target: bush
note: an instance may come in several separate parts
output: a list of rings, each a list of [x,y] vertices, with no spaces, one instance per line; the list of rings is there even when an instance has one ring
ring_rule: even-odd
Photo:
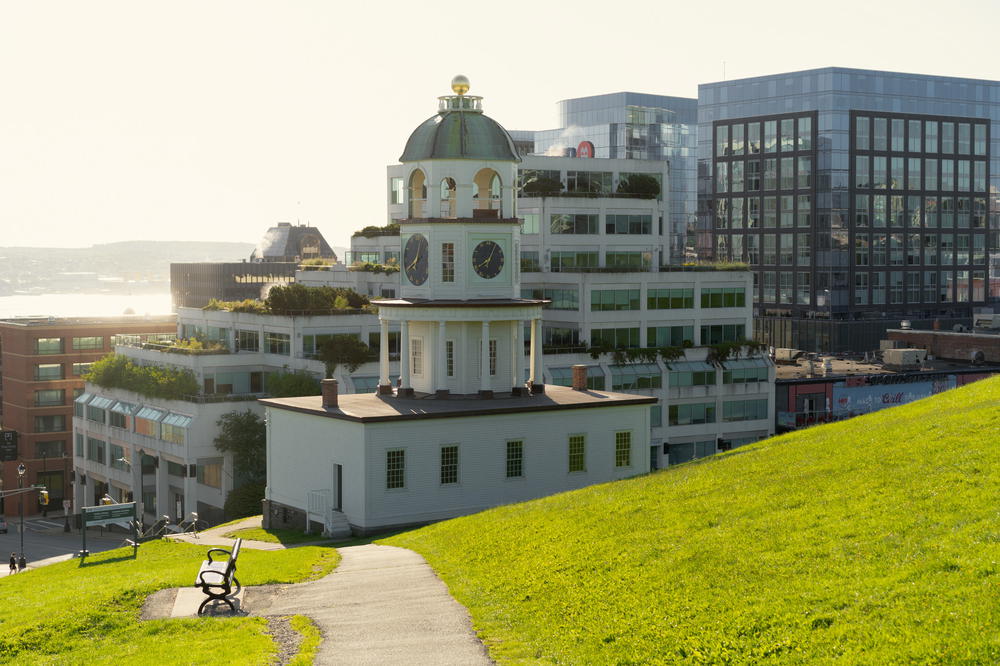
[[[88,374],[84,375],[84,379],[105,388],[119,388],[135,392],[148,397],[177,400],[184,399],[185,396],[198,395],[200,387],[192,371],[188,369],[175,368],[168,366],[144,366],[136,365],[127,357],[112,353],[93,364]]]
[[[653,198],[659,195],[661,191],[661,186],[658,180],[655,176],[648,174],[641,174],[635,173],[620,181],[616,192],[623,194],[633,194],[645,198]]]
[[[275,398],[320,395],[320,384],[313,374],[303,369],[291,372],[276,372],[267,374],[266,384],[267,392]]]
[[[244,313],[267,314],[267,308],[264,302],[256,299],[245,299],[241,301],[223,301],[218,299],[212,298],[207,305],[202,308],[203,310],[210,311],[222,310],[232,312]]]
[[[310,287],[296,283],[285,286],[275,286],[269,292],[265,303],[268,314],[285,315],[315,315],[326,314],[337,308],[338,298],[345,299],[340,303],[350,309],[360,310],[369,304],[369,299],[350,288],[322,286],[318,287]]]
[[[227,521],[261,514],[262,507],[261,503],[265,495],[265,482],[260,482],[245,484],[229,492],[224,504],[224,510]]]

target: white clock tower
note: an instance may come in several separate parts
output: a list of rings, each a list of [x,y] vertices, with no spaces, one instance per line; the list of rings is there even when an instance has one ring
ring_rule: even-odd
[[[483,399],[508,390],[515,395],[544,392],[542,377],[541,322],[543,301],[520,298],[520,225],[515,208],[518,155],[508,132],[482,112],[482,98],[468,95],[468,78],[458,75],[452,82],[453,95],[439,97],[438,113],[420,125],[410,136],[400,160],[407,169],[408,218],[401,220],[401,297],[374,301],[379,308],[381,329],[379,394],[391,394],[388,357],[388,322],[399,321],[401,354],[399,395],[431,394],[437,396],[478,394]],[[525,382],[523,330],[527,322],[530,333],[530,362]]]

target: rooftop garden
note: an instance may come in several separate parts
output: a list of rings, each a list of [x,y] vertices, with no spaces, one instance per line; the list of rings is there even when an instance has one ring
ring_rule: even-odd
[[[322,286],[308,286],[296,283],[285,286],[275,286],[269,292],[265,300],[222,301],[213,299],[201,309],[208,311],[222,311],[268,315],[311,316],[342,314],[369,314],[377,312],[377,308],[370,304],[369,298],[349,288]]]
[[[167,366],[145,366],[136,364],[128,357],[112,353],[92,364],[89,373],[84,375],[84,379],[103,388],[117,388],[131,391],[145,396],[175,400],[181,400],[199,393],[200,387],[192,370]]]
[[[400,224],[392,222],[384,226],[375,226],[373,225],[367,226],[353,233],[352,236],[357,237],[374,238],[382,236],[400,236]]]
[[[382,543],[411,548],[423,555],[469,612],[493,659],[501,663],[621,664],[626,663],[999,663],[1000,606],[996,602],[1000,530],[994,492],[1000,481],[1000,450],[995,441],[1000,425],[1000,378],[991,378],[912,403],[838,423],[793,432],[651,474],[497,508],[390,537]]]

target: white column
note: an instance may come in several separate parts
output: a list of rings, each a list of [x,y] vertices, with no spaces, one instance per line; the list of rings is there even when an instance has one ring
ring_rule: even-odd
[[[512,365],[512,387],[517,388],[524,386],[523,375],[523,324],[521,320],[517,320],[510,322],[514,329],[510,337],[512,341],[511,359]]]
[[[410,388],[410,345],[408,321],[402,320],[400,323],[400,344],[401,348],[400,361],[400,372],[401,384],[400,388]]]
[[[184,513],[183,520],[187,521],[193,519],[191,514],[197,512],[197,488],[196,477],[189,476],[189,465],[185,465],[185,477],[183,482],[184,496],[184,505],[183,509]]]
[[[380,365],[379,386],[390,386],[389,371],[389,321],[380,317]]]
[[[543,372],[542,326],[542,318],[533,320],[533,344],[532,346],[535,351],[533,355],[533,367],[534,383],[540,385],[544,385]]]
[[[142,490],[141,455],[137,449],[132,448],[129,453],[131,480],[133,498],[137,504],[137,510],[140,520],[142,517],[144,509],[142,503]]]
[[[435,365],[435,380],[435,388],[439,391],[444,391],[448,390],[447,379],[446,336],[446,322],[442,320],[439,323],[437,346],[437,357]]]
[[[482,321],[481,349],[481,357],[480,361],[481,365],[480,374],[480,392],[486,392],[491,391],[491,384],[489,370],[490,370],[489,361],[489,337],[490,325],[488,321]]]
[[[156,517],[166,515],[170,516],[172,521],[174,512],[169,495],[168,464],[166,459],[159,455],[158,459],[158,463],[155,470],[156,498]]]
[[[532,319],[530,322],[530,339],[529,362],[529,382],[533,385],[540,382],[540,378],[536,374],[536,358],[540,351],[540,341],[537,336],[537,332],[535,324],[536,320]]]

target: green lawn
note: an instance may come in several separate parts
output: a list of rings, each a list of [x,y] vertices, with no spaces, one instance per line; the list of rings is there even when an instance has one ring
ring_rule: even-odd
[[[470,612],[492,655],[500,661],[593,664],[664,662],[705,663],[999,663],[1000,647],[1000,377],[850,421],[800,431],[647,476],[588,488],[433,525],[389,538],[384,543],[412,548],[424,555]]]
[[[329,539],[317,534],[307,534],[301,531],[288,529],[243,528],[224,533],[223,536],[229,538],[240,538],[271,543],[279,543],[287,545],[306,543],[329,542]]]
[[[261,618],[216,618],[139,621],[139,612],[147,596],[161,588],[191,586],[208,547],[168,541],[151,541],[139,547],[138,559],[132,560],[130,547],[89,556],[82,567],[79,560],[64,562],[0,579],[0,662],[25,664],[110,663],[128,660],[128,664],[230,663],[238,653],[240,664],[268,664],[277,651],[271,638],[263,633],[267,622]],[[304,547],[290,550],[265,552],[244,548],[239,557],[239,579],[244,586],[308,580],[325,575],[336,566],[340,555],[331,548]]]

